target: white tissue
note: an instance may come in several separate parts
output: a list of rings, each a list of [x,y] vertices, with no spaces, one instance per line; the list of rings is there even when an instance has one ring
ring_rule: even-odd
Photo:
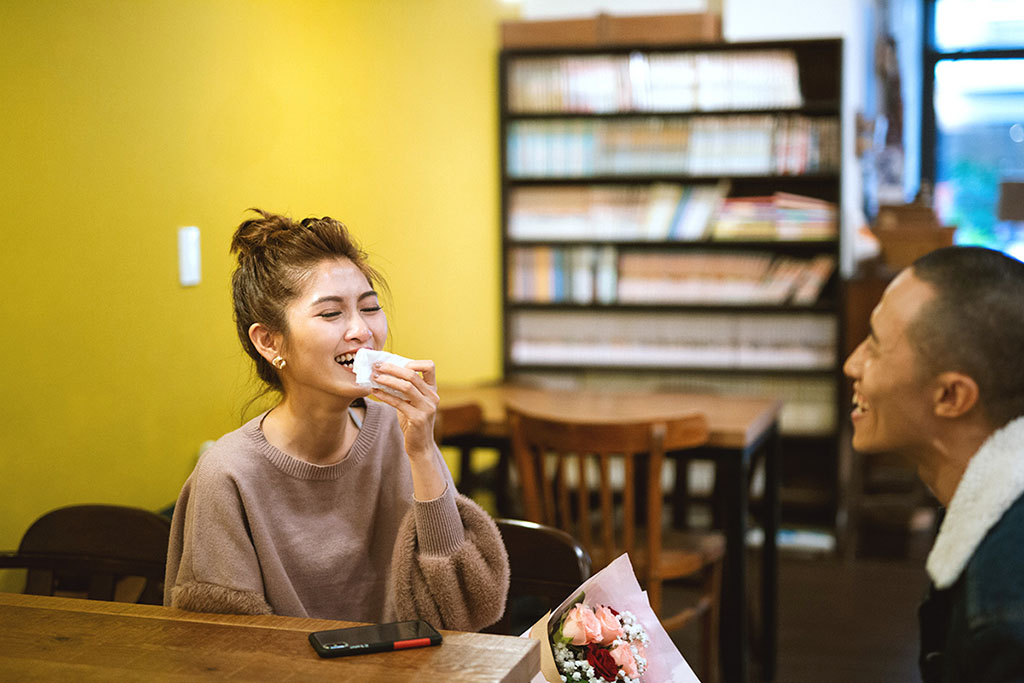
[[[404,367],[413,360],[402,356],[383,351],[362,348],[357,351],[353,363],[353,368],[356,378],[356,384],[363,387],[372,387],[381,389],[393,395],[401,397],[400,393],[391,388],[370,380],[374,364],[378,362],[389,363]]]

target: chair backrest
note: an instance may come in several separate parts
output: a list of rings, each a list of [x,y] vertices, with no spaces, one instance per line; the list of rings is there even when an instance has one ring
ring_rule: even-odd
[[[582,541],[595,560],[595,566],[602,566],[624,552],[635,554],[639,537],[643,537],[646,557],[660,557],[662,510],[661,480],[663,460],[667,451],[687,449],[706,443],[709,433],[704,415],[695,414],[657,421],[603,422],[586,422],[524,412],[522,408],[509,405],[507,409],[511,431],[513,452],[522,487],[524,511],[527,519],[563,529]],[[638,514],[638,493],[646,498],[644,514]]]
[[[447,405],[442,402],[435,419],[435,439],[439,444],[447,437],[452,437],[477,432],[483,421],[482,407],[476,403],[466,403]]]
[[[548,611],[558,606],[591,575],[591,559],[585,548],[574,538],[560,529],[524,520],[499,518],[495,520],[508,552],[510,569],[510,584],[505,614],[500,622],[489,631],[510,635],[520,635]]]
[[[137,601],[161,605],[170,522],[167,518],[144,509],[112,505],[74,505],[48,512],[34,522],[24,534],[17,553],[0,553],[0,568],[28,568],[25,593],[49,595],[62,591],[86,592],[89,599],[114,600],[117,582],[124,577],[142,577],[146,580]]]

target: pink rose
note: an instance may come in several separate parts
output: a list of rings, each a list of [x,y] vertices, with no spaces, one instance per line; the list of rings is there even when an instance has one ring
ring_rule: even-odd
[[[624,632],[614,612],[606,606],[597,606],[595,613],[601,627],[602,634],[600,642],[605,645],[610,645],[615,639],[624,637]]]
[[[610,654],[613,660],[626,676],[632,678],[636,678],[639,674],[634,656],[628,644],[621,643],[610,650]]]
[[[601,641],[601,625],[592,609],[581,603],[569,608],[562,625],[562,632],[564,637],[569,638],[571,643],[578,646]]]

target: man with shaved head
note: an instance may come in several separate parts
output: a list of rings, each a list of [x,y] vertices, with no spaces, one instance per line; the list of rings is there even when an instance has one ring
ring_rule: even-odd
[[[845,362],[844,371],[853,381],[853,447],[862,452],[896,452],[909,462],[947,511],[926,564],[932,584],[921,610],[921,670],[923,681],[1024,681],[1024,297],[1024,264],[997,251],[974,247],[949,247],[924,255],[891,282],[871,316],[870,333]]]

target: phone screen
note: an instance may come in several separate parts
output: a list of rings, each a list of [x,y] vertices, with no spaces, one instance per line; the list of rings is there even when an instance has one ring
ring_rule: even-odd
[[[429,624],[421,619],[412,621],[378,624],[315,632],[309,635],[310,643],[320,656],[327,657],[343,656],[435,645],[441,643],[441,635]]]

